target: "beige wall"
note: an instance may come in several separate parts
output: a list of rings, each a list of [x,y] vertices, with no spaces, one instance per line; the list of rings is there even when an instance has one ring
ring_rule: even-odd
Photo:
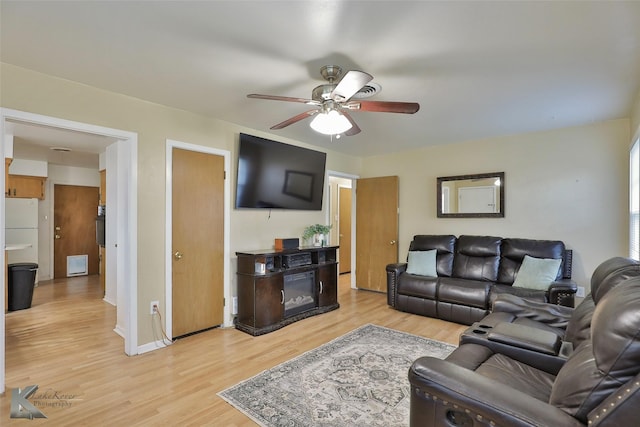
[[[632,109],[631,120],[631,132],[634,142],[638,138],[640,138],[640,90],[637,95]]]
[[[232,168],[228,174],[235,182],[235,151],[239,131],[298,145],[304,144],[206,117],[60,79],[6,64],[0,64],[0,103],[2,107],[118,129],[138,133],[138,346],[153,341],[148,312],[149,301],[158,300],[164,308],[165,282],[164,271],[165,213],[165,140],[170,139],[230,151]],[[318,211],[305,212],[256,211],[231,211],[231,258],[228,262],[233,289],[235,289],[235,251],[271,248],[276,237],[300,237],[306,224],[325,223],[326,213]],[[361,161],[356,158],[329,151],[327,158],[327,169],[349,174],[360,173]]]
[[[622,119],[580,127],[482,140],[427,148],[385,156],[366,158],[363,165],[363,177],[398,175],[400,184],[400,232],[399,241],[400,259],[406,259],[409,242],[414,234],[465,234],[563,240],[570,249],[574,249],[574,279],[587,286],[593,269],[606,258],[617,255],[627,256],[628,166],[627,151],[630,139],[630,120]],[[440,219],[436,217],[436,177],[441,176],[460,175],[504,171],[506,187],[505,218],[495,219]]]

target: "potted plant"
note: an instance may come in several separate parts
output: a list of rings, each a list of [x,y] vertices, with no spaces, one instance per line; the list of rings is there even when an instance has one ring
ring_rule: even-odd
[[[325,236],[330,230],[332,226],[328,225],[314,224],[315,225],[310,225],[305,228],[303,234],[303,240],[307,241],[311,239],[313,246],[321,246],[324,244]]]

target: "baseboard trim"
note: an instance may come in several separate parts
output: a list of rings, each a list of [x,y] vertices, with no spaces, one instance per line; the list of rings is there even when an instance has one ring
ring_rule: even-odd
[[[117,326],[113,329],[114,332],[123,338],[125,338],[125,332],[123,328],[122,329],[119,325],[115,325]]]
[[[156,340],[158,341],[151,342],[138,347],[138,355],[149,352],[157,350],[168,346],[165,341],[160,340]]]

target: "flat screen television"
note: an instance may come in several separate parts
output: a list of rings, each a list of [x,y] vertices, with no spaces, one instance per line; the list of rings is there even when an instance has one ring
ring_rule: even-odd
[[[246,134],[240,133],[239,142],[236,187],[235,208],[248,208],[306,210],[321,210],[322,206],[326,159],[326,153],[282,143]]]

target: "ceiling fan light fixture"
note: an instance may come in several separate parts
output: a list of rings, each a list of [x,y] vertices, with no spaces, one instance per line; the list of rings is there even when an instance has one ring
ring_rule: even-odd
[[[352,128],[351,122],[342,114],[336,110],[330,110],[330,111],[317,114],[311,122],[310,127],[317,132],[328,135],[341,134]]]

